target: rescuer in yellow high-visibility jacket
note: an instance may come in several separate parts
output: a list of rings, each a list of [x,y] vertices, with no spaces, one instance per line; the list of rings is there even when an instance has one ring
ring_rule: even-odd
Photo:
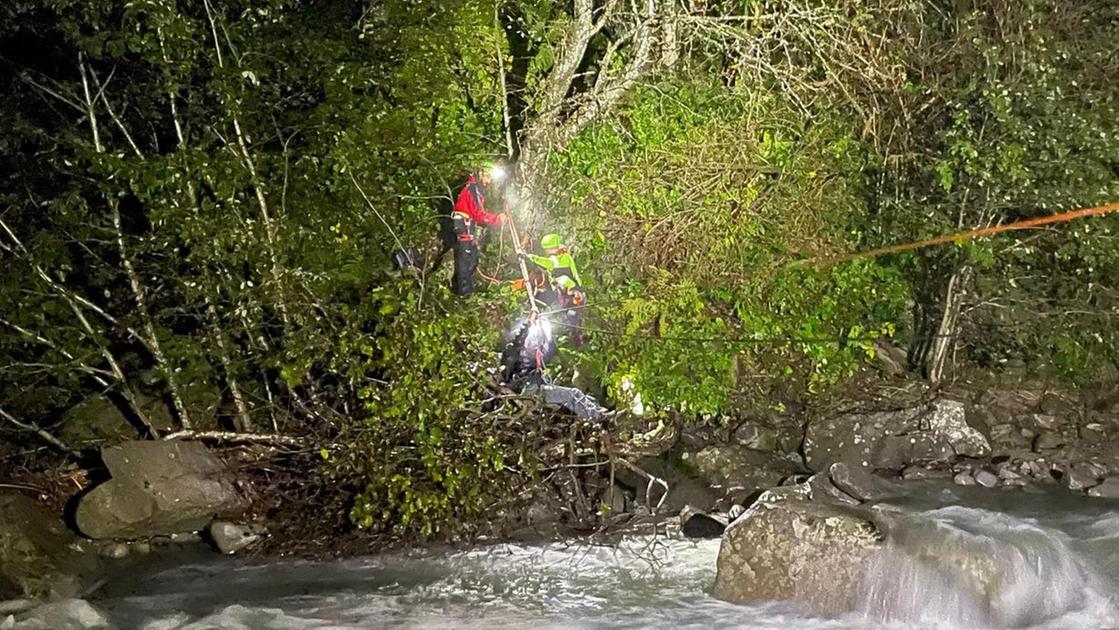
[[[572,279],[578,287],[582,285],[574,259],[563,244],[561,237],[557,234],[552,233],[544,236],[541,240],[540,245],[545,255],[541,256],[529,254],[527,257],[534,263],[548,272],[553,283],[560,277],[566,276]]]

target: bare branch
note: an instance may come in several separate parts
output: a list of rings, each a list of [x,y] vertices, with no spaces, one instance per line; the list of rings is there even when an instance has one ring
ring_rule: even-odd
[[[43,429],[36,422],[21,422],[4,409],[0,407],[0,416],[17,427],[26,431],[34,432],[43,441],[68,454],[73,454],[77,451]]]
[[[200,440],[234,444],[259,444],[275,446],[302,447],[310,446],[311,442],[302,438],[278,435],[212,431],[180,431],[165,436],[163,440]]]

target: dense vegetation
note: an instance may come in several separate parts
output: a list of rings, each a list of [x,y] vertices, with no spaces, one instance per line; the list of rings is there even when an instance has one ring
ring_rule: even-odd
[[[938,382],[951,377],[953,361],[995,369],[1008,364],[1078,383],[1111,378],[1119,362],[1113,316],[1119,297],[1114,218],[1094,219],[1013,236],[834,265],[824,261],[842,253],[1119,200],[1119,118],[1115,86],[1119,7],[1105,0],[759,0],[649,3],[641,10],[616,1],[448,0],[347,3],[313,1],[15,0],[3,8],[0,246],[0,427],[18,443],[80,449],[121,434],[72,426],[105,395],[144,436],[188,429],[313,437],[326,474],[357,485],[352,518],[362,526],[428,534],[479,511],[514,485],[509,475],[531,475],[533,450],[520,429],[524,402],[498,394],[492,375],[501,326],[524,307],[504,282],[517,274],[508,234],[491,234],[481,269],[500,279],[467,300],[449,295],[446,265],[421,277],[393,272],[391,253],[403,244],[437,252],[436,223],[470,168],[512,154],[518,175],[505,191],[527,236],[560,230],[574,247],[592,296],[588,346],[565,354],[557,371],[618,405],[694,417],[742,414],[777,404],[774,390],[812,396],[852,376],[884,336],[908,348],[914,373]]]

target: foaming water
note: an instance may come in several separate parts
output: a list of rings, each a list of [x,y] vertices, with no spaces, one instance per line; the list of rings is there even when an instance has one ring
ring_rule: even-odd
[[[907,622],[954,628],[1099,627],[1115,624],[1117,618],[1104,582],[1070,546],[1067,536],[1034,523],[997,512],[956,506],[900,517],[891,529],[887,545],[870,558],[860,589],[860,607],[869,617],[885,621]]]
[[[821,619],[792,603],[734,606],[711,598],[719,542],[635,537],[614,548],[584,544],[498,545],[467,551],[428,549],[330,563],[290,562],[253,565],[222,557],[209,557],[198,563],[133,576],[110,586],[94,602],[65,602],[16,622],[0,620],[0,630],[120,628],[154,630],[402,628],[697,628],[737,628],[818,630],[970,628],[1105,628],[1119,626],[1112,597],[1119,591],[1119,509],[1113,504],[999,492],[975,493],[937,486],[909,502],[908,511],[891,524],[888,545],[866,563],[857,611],[837,619]]]

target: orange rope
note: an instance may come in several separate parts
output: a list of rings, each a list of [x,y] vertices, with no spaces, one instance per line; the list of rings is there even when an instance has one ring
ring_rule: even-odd
[[[884,247],[862,252],[834,257],[816,257],[798,263],[815,263],[822,266],[833,265],[858,259],[875,257],[886,254],[909,251],[929,246],[996,235],[1005,232],[1026,229],[1050,224],[1070,221],[1093,216],[1099,216],[1119,211],[1119,202],[1106,205],[1018,221],[1012,223],[960,232],[903,244]]]

